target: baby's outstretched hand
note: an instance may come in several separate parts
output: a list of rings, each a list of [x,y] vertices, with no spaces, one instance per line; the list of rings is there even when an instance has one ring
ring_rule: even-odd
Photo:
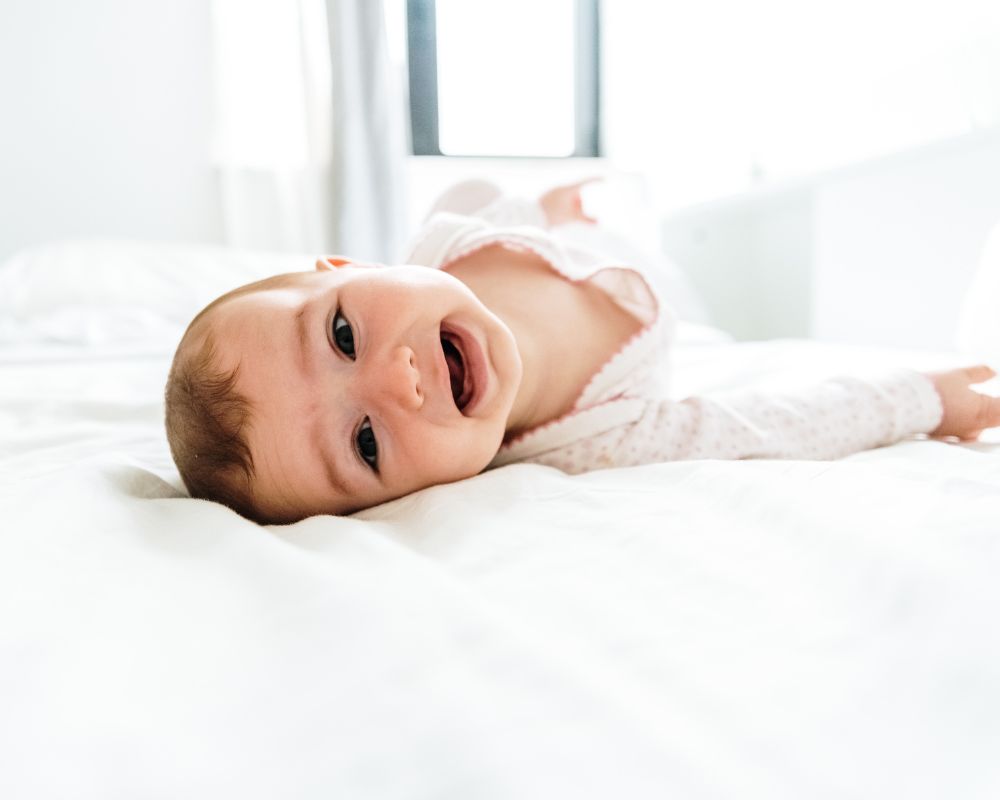
[[[943,415],[940,425],[931,432],[932,436],[948,436],[957,437],[964,441],[975,441],[986,428],[1000,426],[1000,398],[993,397],[971,390],[970,385],[984,382],[996,376],[996,372],[988,366],[979,365],[970,367],[928,374],[942,401]]]
[[[554,187],[541,195],[538,201],[546,216],[549,225],[553,226],[573,222],[582,222],[595,225],[596,220],[583,212],[581,193],[582,187],[601,178],[593,177],[572,184]]]

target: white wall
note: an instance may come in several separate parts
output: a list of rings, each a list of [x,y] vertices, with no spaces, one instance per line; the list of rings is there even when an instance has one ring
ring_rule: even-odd
[[[1000,222],[1000,131],[959,138],[778,186],[672,213],[663,221],[663,248],[686,271],[703,294],[718,323],[742,340],[800,335],[847,343],[951,349],[964,296],[991,227]]]
[[[761,339],[781,337],[805,337],[810,335],[811,262],[813,237],[812,192],[810,188],[794,187],[779,191],[744,195],[671,213],[662,224],[663,249],[688,276],[701,295],[714,322],[739,339]]]
[[[211,83],[209,3],[205,0],[85,0],[2,0],[0,14],[0,260],[22,246],[66,238],[101,236],[212,242],[223,239],[217,185],[210,161]]]
[[[868,168],[847,171],[819,184],[815,197],[814,283],[812,333],[819,338],[852,343],[875,342],[898,346],[939,347],[953,344],[963,299],[991,227],[1000,221],[1000,133],[986,136],[972,136],[880,161]],[[1000,297],[995,304],[1000,314]]]

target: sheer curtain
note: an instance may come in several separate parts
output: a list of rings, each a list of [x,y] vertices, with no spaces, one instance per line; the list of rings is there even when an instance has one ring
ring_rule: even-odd
[[[388,58],[383,3],[360,0],[212,0],[215,98],[215,159],[219,170],[226,237],[230,245],[258,249],[312,252],[336,252],[370,260],[392,260],[402,240],[406,146],[403,87]]]

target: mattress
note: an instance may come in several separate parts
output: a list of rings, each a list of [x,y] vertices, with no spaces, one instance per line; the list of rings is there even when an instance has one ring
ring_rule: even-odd
[[[185,497],[162,433],[162,389],[171,353],[190,314],[224,289],[276,271],[311,268],[311,257],[97,240],[28,250],[0,267],[0,796],[6,798],[553,798],[935,798],[1000,796],[1000,439],[993,430],[974,445],[915,439],[836,461],[676,462],[571,476],[537,465],[514,465],[412,495],[346,518],[315,517],[287,527],[259,527],[218,505]],[[738,343],[707,327],[683,326],[673,384],[678,394],[782,385],[885,364],[930,368],[959,363],[954,354],[875,350],[802,341]]]

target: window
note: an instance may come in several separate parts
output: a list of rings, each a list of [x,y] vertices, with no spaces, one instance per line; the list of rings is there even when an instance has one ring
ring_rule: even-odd
[[[503,0],[408,0],[409,85],[413,151],[416,155],[550,157],[599,156],[599,90],[598,0]]]

